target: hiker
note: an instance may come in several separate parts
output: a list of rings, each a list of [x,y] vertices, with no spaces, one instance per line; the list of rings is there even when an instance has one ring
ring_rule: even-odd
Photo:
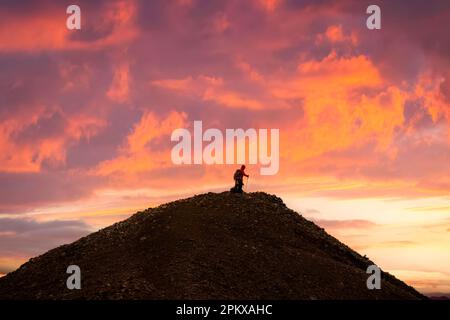
[[[245,165],[242,165],[240,169],[237,169],[234,175],[235,186],[229,190],[232,192],[239,193],[243,193],[243,189],[242,189],[244,184],[243,181],[243,177],[249,177],[249,175],[245,173]]]

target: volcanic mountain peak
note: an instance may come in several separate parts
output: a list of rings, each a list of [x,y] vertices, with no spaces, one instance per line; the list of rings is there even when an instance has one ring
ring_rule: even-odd
[[[369,290],[366,285],[368,275],[366,270],[373,262],[357,253],[296,212],[286,207],[281,198],[261,192],[242,194],[225,192],[204,194],[172,202],[137,213],[127,219],[84,237],[68,245],[63,245],[27,262],[17,270],[0,279],[0,299],[187,299],[424,299],[425,297],[388,273],[382,272],[381,289]],[[78,265],[81,272],[81,289],[68,289],[65,282],[69,276],[66,272],[69,265]]]

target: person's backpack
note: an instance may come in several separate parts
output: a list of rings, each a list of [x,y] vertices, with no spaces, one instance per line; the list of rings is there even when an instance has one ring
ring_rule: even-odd
[[[235,173],[234,174],[234,180],[237,181],[242,179],[242,175],[241,170],[237,169]]]

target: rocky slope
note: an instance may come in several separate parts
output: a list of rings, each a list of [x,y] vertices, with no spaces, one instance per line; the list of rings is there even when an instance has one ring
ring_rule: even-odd
[[[209,193],[169,203],[137,213],[128,219],[89,235],[71,244],[61,246],[29,261],[13,272],[0,279],[0,299],[426,299],[423,295],[394,277],[383,272],[381,290],[368,290],[366,286],[366,269],[372,262],[329,235],[322,229],[285,206],[279,198],[264,193],[236,194],[225,192],[217,194]],[[70,290],[66,288],[67,267],[74,264],[81,268],[81,290]]]

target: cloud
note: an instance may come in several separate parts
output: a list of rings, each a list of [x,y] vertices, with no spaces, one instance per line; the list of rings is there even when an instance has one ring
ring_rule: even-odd
[[[404,281],[413,286],[420,291],[426,294],[436,292],[450,292],[450,283],[447,272],[440,272],[428,270],[400,270],[396,269],[394,270],[390,270],[390,272],[395,274]]]
[[[320,213],[320,211],[315,209],[306,209],[305,212],[307,214],[316,214]]]
[[[13,265],[21,262],[26,257],[35,256],[59,245],[71,242],[91,232],[93,229],[83,222],[78,220],[65,220],[39,221],[28,218],[0,218],[0,272],[6,273],[12,271],[12,267],[18,267]],[[15,257],[12,260],[6,257]]]
[[[281,2],[281,0],[257,0],[257,1],[262,7],[263,8],[268,12],[273,12],[278,7]]]
[[[253,110],[260,110],[266,108],[272,108],[277,107],[267,103],[263,103],[257,98],[250,97],[226,87],[223,79],[221,78],[201,75],[196,79],[189,77],[181,79],[164,79],[152,81],[152,85],[167,89],[176,91],[196,97],[206,102],[213,102],[221,106],[231,108],[241,108]],[[239,64],[240,68],[244,67],[248,72],[250,67],[245,64]],[[258,76],[254,71],[250,71],[253,79]]]
[[[398,247],[413,246],[417,245],[417,242],[405,240],[401,241],[402,240],[399,240],[395,241],[385,241],[379,244],[381,246],[394,247]]]
[[[0,172],[39,172],[43,166],[52,166],[57,167],[64,163],[66,158],[66,149],[70,143],[79,141],[81,139],[88,139],[99,132],[105,125],[104,121],[86,114],[80,114],[69,117],[57,109],[53,110],[43,107],[23,118],[13,118],[2,122],[2,129],[0,132],[0,145],[3,152],[0,156],[1,167]]]
[[[161,169],[171,164],[169,155],[170,153],[170,135],[174,129],[186,127],[185,122],[186,115],[182,113],[172,112],[168,114],[165,118],[160,119],[152,113],[147,112],[143,114],[139,122],[134,127],[132,132],[128,135],[125,145],[120,148],[118,157],[103,162],[99,164],[96,170],[96,174],[103,176],[118,172],[127,173],[136,173],[148,171],[157,168]],[[160,137],[165,137],[168,143],[159,148],[149,147]]]
[[[348,42],[352,47],[356,46],[358,41],[357,37],[358,36],[354,33],[347,35],[344,32],[342,25],[332,25],[328,27],[324,33],[321,33],[316,36],[316,44],[319,45],[323,44],[324,42],[328,42],[334,45],[341,43]]]
[[[15,10],[3,12],[0,16],[0,52],[35,52],[53,50],[93,50],[112,46],[132,40],[136,35],[137,31],[133,23],[135,11],[135,1],[99,1],[94,3],[90,1],[80,1],[76,4],[81,8],[81,31],[67,30],[66,25],[67,16],[66,12],[67,4],[61,3],[52,3],[48,1],[42,1],[39,5],[35,5],[30,1],[24,1],[19,5],[8,4],[9,7],[15,6]],[[89,16],[96,16],[96,19],[88,19]],[[14,34],[8,31],[14,29]]]
[[[52,34],[45,29],[43,43],[23,42],[0,55],[0,63],[5,66],[0,81],[5,103],[1,107],[2,132],[0,138],[2,170],[10,173],[81,169],[88,172],[116,163],[116,169],[105,170],[103,176],[112,175],[119,167],[118,157],[130,165],[132,150],[125,151],[124,142],[140,116],[147,112],[162,120],[170,110],[217,128],[240,127],[281,128],[281,158],[280,180],[287,179],[295,170],[296,178],[333,176],[359,188],[323,192],[330,196],[377,196],[383,194],[404,194],[413,195],[446,193],[449,181],[437,172],[447,170],[449,108],[445,96],[448,74],[437,70],[445,64],[444,47],[426,45],[417,25],[417,37],[406,28],[410,21],[396,4],[386,4],[386,10],[400,15],[396,26],[388,15],[385,26],[391,31],[368,34],[356,13],[365,11],[364,5],[352,0],[340,3],[276,1],[254,1],[243,3],[234,2],[144,2],[81,2],[82,11],[97,19],[87,19],[82,33],[70,33],[58,46],[51,43]],[[5,21],[27,20],[29,24],[38,19],[55,22],[61,8],[47,1],[40,7],[25,2],[12,8]],[[167,144],[167,132],[154,137],[136,159],[143,159],[140,172],[156,169],[158,165],[149,162],[167,163],[167,154],[160,153]],[[427,12],[427,16],[415,22],[428,30],[427,21],[439,26],[448,6],[440,6],[439,11],[414,3],[412,9]],[[195,171],[209,173],[212,183],[223,183],[223,173],[212,173],[208,168]],[[411,49],[411,59],[399,59],[395,47]],[[394,46],[393,37],[407,31],[407,36]],[[408,64],[394,75],[389,72],[403,62]],[[390,42],[394,47],[383,48],[373,43]],[[149,157],[148,149],[160,152],[158,158]],[[439,31],[435,37],[440,44],[446,39]],[[120,112],[118,106],[127,103],[128,112]],[[42,82],[49,90],[42,90]]]
[[[129,71],[129,67],[127,63],[123,63],[116,68],[111,86],[107,92],[108,98],[119,103],[127,102],[129,96],[130,76]]]
[[[0,173],[0,214],[5,213],[13,213],[21,210],[26,211],[30,210],[34,207],[51,203],[56,203],[74,200],[89,196],[95,188],[104,183],[101,178],[88,175],[79,171],[70,171],[66,172],[62,171],[58,172],[34,173]]]
[[[315,220],[313,219],[314,222],[323,227],[326,229],[369,229],[377,226],[379,225],[375,223],[367,220],[356,219],[354,220],[329,220],[323,219]]]

